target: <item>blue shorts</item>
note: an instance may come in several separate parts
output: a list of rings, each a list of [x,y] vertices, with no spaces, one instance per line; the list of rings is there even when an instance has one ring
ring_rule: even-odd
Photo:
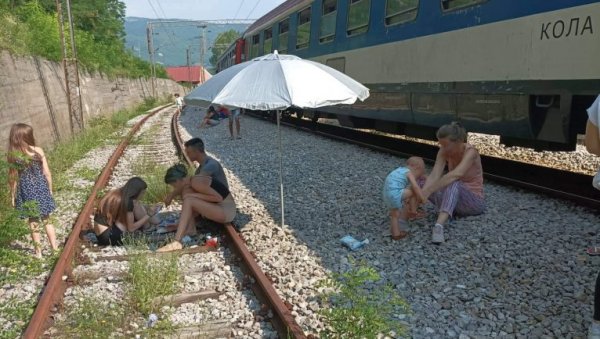
[[[386,205],[389,209],[397,208],[398,209],[402,209],[403,205],[403,203],[402,196],[404,192],[404,188],[399,190],[390,188],[384,185],[383,192],[383,199]]]
[[[241,109],[233,109],[235,110],[231,110],[231,114],[229,115],[229,119],[238,119],[240,117],[241,113]]]

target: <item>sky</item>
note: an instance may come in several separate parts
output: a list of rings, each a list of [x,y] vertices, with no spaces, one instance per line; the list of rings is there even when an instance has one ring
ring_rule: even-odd
[[[158,18],[198,20],[239,19],[257,19],[285,1],[283,0],[122,0],[126,5],[126,16],[132,16],[158,19]]]

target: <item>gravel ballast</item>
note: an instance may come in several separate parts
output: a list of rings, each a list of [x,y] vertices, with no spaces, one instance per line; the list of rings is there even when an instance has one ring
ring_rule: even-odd
[[[262,306],[249,290],[240,288],[243,274],[237,266],[231,264],[233,255],[226,249],[222,247],[213,252],[178,256],[178,266],[182,276],[178,286],[181,293],[214,290],[220,293],[218,297],[190,303],[185,303],[178,307],[165,306],[161,309],[160,316],[166,316],[174,328],[188,328],[216,321],[225,321],[230,324],[234,338],[277,338],[276,333],[266,319],[261,319],[256,317]],[[94,280],[75,285],[66,290],[64,304],[71,308],[83,298],[93,296],[107,305],[126,298],[129,285],[125,280],[129,265],[127,261],[98,261],[100,257],[128,254],[124,247],[106,247],[99,251],[92,249],[84,249],[83,254],[93,262],[89,265],[80,265],[74,269],[74,276],[94,276]],[[159,164],[171,165],[179,162],[172,140],[170,127],[171,119],[174,109],[170,108],[163,111],[148,120],[137,135],[135,140],[125,151],[114,170],[108,185],[109,189],[120,187],[130,178],[141,174],[135,172],[137,164],[144,162],[146,158],[151,157]],[[144,327],[147,320],[139,317],[126,328],[121,330],[121,335],[133,336],[135,329]],[[182,207],[175,201],[171,206],[165,208],[162,212],[177,213]],[[61,314],[56,317],[60,321],[65,315]],[[55,333],[56,329],[51,329],[49,333]],[[87,159],[87,162],[94,162],[94,159]]]
[[[349,268],[351,259],[364,260],[378,271],[411,305],[412,315],[396,314],[397,321],[408,323],[410,335],[415,338],[435,338],[540,337],[583,338],[591,320],[594,284],[598,268],[597,261],[585,255],[585,248],[598,244],[598,217],[593,211],[562,201],[485,181],[486,211],[484,215],[454,220],[446,229],[448,240],[440,246],[430,245],[431,227],[436,219],[430,205],[428,218],[411,222],[409,238],[401,241],[390,241],[387,213],[381,199],[382,182],[390,171],[404,164],[403,159],[282,127],[284,179],[287,227],[280,228],[277,130],[274,124],[248,117],[242,119],[242,139],[230,140],[226,121],[215,127],[197,130],[203,112],[189,110],[180,120],[184,140],[197,135],[205,141],[207,152],[223,164],[238,207],[238,215],[235,220],[262,268],[275,279],[277,289],[283,299],[293,304],[295,318],[307,333],[317,333],[324,327],[318,314],[318,283],[329,272],[343,272]],[[339,239],[348,233],[360,240],[368,238],[371,243],[359,251],[351,252],[341,246]]]

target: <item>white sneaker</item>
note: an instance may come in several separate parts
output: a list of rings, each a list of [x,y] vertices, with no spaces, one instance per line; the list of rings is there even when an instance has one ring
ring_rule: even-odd
[[[592,321],[592,323],[589,328],[588,335],[588,339],[600,339],[600,323],[596,321]]]
[[[600,168],[594,177],[593,176],[593,181],[592,183],[593,187],[599,190],[600,190]]]
[[[440,244],[444,242],[445,241],[444,234],[444,229],[443,225],[439,224],[436,223],[432,231],[432,243],[436,244]]]

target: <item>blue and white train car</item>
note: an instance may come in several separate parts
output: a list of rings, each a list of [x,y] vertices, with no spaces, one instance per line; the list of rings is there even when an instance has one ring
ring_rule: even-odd
[[[546,149],[574,149],[577,133],[583,133],[587,116],[585,110],[600,92],[600,1],[596,0],[288,0],[255,22],[244,34],[244,60],[276,50],[321,62],[342,71],[370,88],[371,98],[351,106],[327,107],[311,114],[335,115],[342,124],[420,137],[432,138],[437,127],[452,120],[461,121],[469,131],[500,135],[503,143]]]

